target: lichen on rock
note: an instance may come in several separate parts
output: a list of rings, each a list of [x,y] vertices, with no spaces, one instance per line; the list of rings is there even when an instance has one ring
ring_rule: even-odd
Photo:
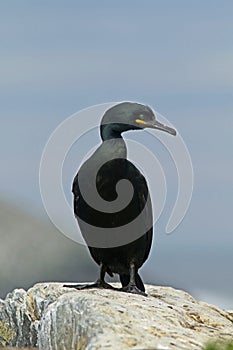
[[[8,323],[4,323],[0,321],[0,344],[1,346],[5,346],[5,345],[10,343],[14,338],[16,334],[15,333],[15,332],[10,326]]]

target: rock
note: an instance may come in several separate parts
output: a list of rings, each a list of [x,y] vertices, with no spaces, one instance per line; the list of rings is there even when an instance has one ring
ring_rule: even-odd
[[[26,292],[22,289],[16,290],[8,294],[5,300],[0,300],[0,346],[38,347],[44,350],[103,349],[168,349],[201,349],[204,344],[210,341],[218,340],[233,341],[233,314],[211,305],[197,301],[186,292],[168,287],[146,286],[148,297],[109,290],[90,290],[76,291],[75,289],[65,288],[59,283],[37,284]]]

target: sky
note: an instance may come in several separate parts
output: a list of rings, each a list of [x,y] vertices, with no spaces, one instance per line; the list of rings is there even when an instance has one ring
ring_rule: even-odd
[[[0,195],[3,200],[19,205],[32,214],[41,217],[46,215],[41,199],[39,185],[39,167],[41,155],[48,138],[56,127],[69,116],[84,108],[101,103],[126,100],[147,103],[164,116],[176,127],[188,147],[194,168],[194,189],[191,205],[183,221],[173,234],[168,236],[163,232],[175,199],[176,174],[168,156],[161,144],[147,141],[151,149],[157,155],[164,167],[168,183],[168,199],[163,214],[156,226],[155,242],[149,261],[143,270],[147,280],[151,280],[155,270],[159,281],[169,285],[170,280],[176,287],[186,287],[200,298],[218,302],[224,307],[232,308],[233,300],[232,254],[233,238],[232,225],[233,187],[232,138],[233,122],[233,45],[232,41],[233,25],[233,2],[226,0],[186,0],[107,1],[24,1],[9,0],[0,3],[0,39],[1,55],[0,74],[1,138],[0,157],[1,161],[0,184]],[[75,146],[70,156],[71,160],[67,162],[64,183],[68,195],[76,153],[80,146]],[[130,133],[127,137],[146,144],[146,133]],[[96,133],[96,143],[100,138]],[[82,143],[82,153],[85,147]]]

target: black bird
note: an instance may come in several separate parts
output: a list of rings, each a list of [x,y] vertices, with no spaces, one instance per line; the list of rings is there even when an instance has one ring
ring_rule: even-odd
[[[66,285],[64,286],[79,289],[98,287],[116,289],[104,281],[106,272],[110,275],[119,274],[122,287],[117,290],[145,295],[144,285],[137,271],[148,258],[152,242],[153,226],[151,201],[146,180],[139,170],[127,159],[127,148],[121,133],[131,130],[139,130],[145,128],[152,128],[176,135],[175,130],[158,122],[151,108],[138,103],[124,102],[114,106],[105,112],[100,125],[100,133],[103,142],[90,158],[82,165],[74,179],[72,191],[74,196],[74,213],[77,219],[83,236],[88,246],[91,256],[100,267],[100,275],[96,283],[85,285]],[[132,187],[128,186],[130,181]]]

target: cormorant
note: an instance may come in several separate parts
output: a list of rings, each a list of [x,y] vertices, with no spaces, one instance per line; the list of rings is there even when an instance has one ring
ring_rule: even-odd
[[[176,135],[175,130],[158,122],[151,108],[142,104],[129,102],[124,102],[114,106],[105,112],[100,125],[100,133],[103,142],[90,158],[82,165],[74,179],[72,189],[74,197],[74,214],[78,221],[83,236],[88,246],[91,256],[100,267],[100,275],[96,283],[85,285],[66,285],[64,286],[79,289],[95,287],[117,289],[104,281],[106,272],[110,275],[119,274],[122,287],[117,290],[145,295],[145,287],[137,271],[148,258],[152,242],[153,226],[151,201],[146,180],[139,170],[127,158],[127,152],[126,145],[121,133],[131,130],[139,130],[145,128],[152,128]],[[122,180],[129,180],[133,188],[131,193],[128,181],[121,183],[123,190],[119,191],[118,186]],[[120,204],[116,205],[118,199],[121,198]],[[139,216],[141,220],[135,221]]]

